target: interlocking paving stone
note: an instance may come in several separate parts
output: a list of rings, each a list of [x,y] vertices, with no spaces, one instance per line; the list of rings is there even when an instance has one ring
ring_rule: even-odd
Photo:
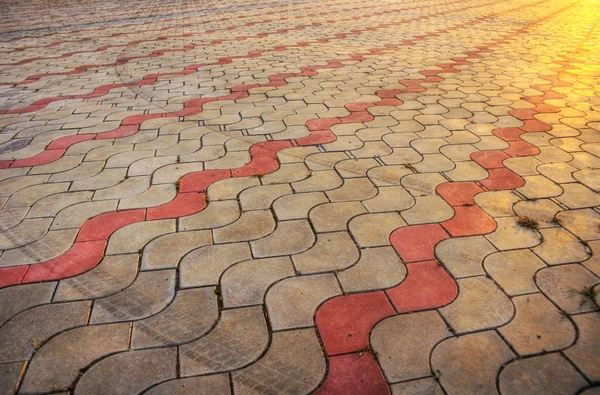
[[[272,213],[268,210],[257,210],[242,213],[239,219],[231,224],[214,230],[213,235],[215,243],[227,243],[254,240],[266,236],[274,231],[276,226]]]
[[[459,289],[459,294],[456,300],[451,304],[440,309],[440,313],[457,333],[461,333],[500,326],[507,323],[512,319],[514,312],[514,308],[509,298],[489,279],[483,276],[459,279],[457,282]]]
[[[335,202],[339,201],[366,200],[372,198],[377,194],[377,190],[367,178],[353,178],[349,179],[345,179],[343,185],[339,188],[325,192],[331,202]]]
[[[406,271],[403,264],[395,252],[392,247],[377,247],[362,250],[360,260],[354,265],[337,273],[338,279],[342,288],[346,292],[354,292],[368,290],[389,288],[398,284],[404,280],[406,276]]]
[[[532,250],[548,264],[553,265],[585,261],[589,256],[588,248],[570,233],[562,228],[554,228],[552,229],[543,229],[539,231],[543,238],[544,242]]]
[[[536,276],[536,283],[539,289],[544,293],[563,310],[569,313],[592,311],[597,308],[592,301],[587,298],[584,292],[586,287],[591,287],[600,282],[600,279],[590,272],[583,266],[579,264],[569,264],[545,268],[539,271]]]
[[[594,387],[590,387],[580,392],[580,394],[587,395],[595,395],[599,393],[600,393],[600,387],[596,386]]]
[[[587,382],[563,356],[557,353],[538,356],[512,362],[503,369],[499,377],[499,388],[504,393],[531,393],[535,392],[550,393],[576,393],[587,385]],[[552,381],[547,380],[547,375],[557,375]]]
[[[432,378],[430,379],[423,379],[411,381],[390,385],[390,388],[393,395],[399,395],[406,394],[415,395],[424,393],[434,395],[439,395],[443,394],[443,392],[437,381]]]
[[[205,336],[191,343],[184,345],[179,348],[181,371],[182,376],[189,376],[210,373],[230,371],[250,364],[264,352],[268,345],[269,337],[264,316],[261,307],[253,306],[252,307],[231,309],[223,311],[219,322],[215,328]]]
[[[55,215],[63,209],[72,205],[83,202],[90,201],[91,197],[91,193],[86,191],[79,192],[67,193],[54,195],[38,200],[31,208],[31,209],[27,215],[29,218],[46,217],[50,217]]]
[[[556,198],[557,200],[564,205],[571,209],[576,209],[596,206],[600,205],[600,195],[597,193],[580,184],[564,184],[560,186],[563,188],[563,194]]]
[[[149,188],[150,177],[140,176],[142,177],[131,177],[126,179],[122,182],[112,187],[111,187],[97,191],[94,195],[94,200],[101,200],[120,199],[132,197],[141,194]]]
[[[410,225],[429,223],[435,223],[450,219],[454,214],[452,208],[442,199],[438,196],[422,196],[415,198],[415,205],[409,209],[401,213],[403,219]]]
[[[2,393],[11,395],[16,393],[17,387],[19,383],[22,373],[25,367],[25,362],[11,362],[13,363],[0,364],[0,389]]]
[[[385,319],[376,325],[371,335],[371,344],[378,357],[385,375],[390,382],[404,381],[430,375],[429,357],[432,349],[438,342],[451,335],[447,326],[436,311],[422,312],[409,315],[401,315]],[[426,335],[422,332],[426,328]]]
[[[586,260],[582,263],[585,267],[597,276],[600,276],[600,257],[597,252],[600,251],[600,241],[593,241],[588,243],[588,245],[591,249],[592,253],[591,257]]]
[[[523,200],[512,191],[495,191],[493,192],[485,192],[475,196],[475,203],[481,207],[485,211],[492,216],[496,218],[497,217],[509,216],[514,215],[513,208],[516,203]]]
[[[558,196],[563,194],[563,189],[548,179],[542,176],[530,176],[528,177],[524,177],[525,182],[525,186],[517,189],[517,191],[521,193],[528,199],[532,199],[549,198]]]
[[[313,171],[310,176],[310,177],[304,180],[293,183],[292,186],[295,192],[311,192],[332,190],[342,185],[343,181],[335,171],[329,170],[325,170],[321,171]]]
[[[350,266],[358,261],[360,252],[347,232],[332,232],[330,233],[318,233],[316,242],[309,250],[293,256],[294,265],[300,273],[309,273],[340,270]]]
[[[48,282],[48,283],[24,285],[22,286],[0,289],[0,326],[15,315],[20,312],[39,305],[50,303],[54,292],[56,288],[56,282]]]
[[[198,213],[182,217],[178,221],[178,230],[184,230],[209,229],[215,227],[225,226],[233,222],[239,218],[240,214],[240,210],[236,201],[232,200],[226,201],[215,201],[210,203],[205,210],[201,211]]]
[[[291,193],[291,187],[286,184],[272,184],[274,185],[258,186],[249,188],[241,192],[239,196],[240,203],[242,210],[247,211],[252,210],[267,209],[270,207],[274,200],[281,196]]]
[[[564,352],[567,356],[583,373],[589,379],[596,382],[600,376],[600,370],[597,363],[598,341],[598,334],[595,329],[600,321],[600,314],[596,313],[591,313],[574,316],[572,317],[577,326],[579,333],[577,343]]]
[[[117,206],[117,200],[107,200],[105,201],[100,201],[84,202],[67,207],[60,211],[55,217],[50,230],[78,228],[87,220],[100,214],[114,211]]]
[[[482,264],[488,255],[497,251],[483,236],[472,236],[459,238],[443,240],[436,247],[435,251],[438,258],[453,275],[458,278],[485,274],[484,269]]]
[[[125,254],[123,255],[107,256],[100,262],[98,266],[88,272],[81,275],[65,279],[60,281],[53,298],[54,301],[62,301],[84,299],[92,299],[107,296],[121,291],[129,286],[136,279],[139,258],[137,254]]]
[[[584,241],[593,240],[600,238],[600,214],[593,210],[589,209],[582,209],[580,210],[574,210],[564,211],[555,216],[562,226]]]
[[[75,328],[67,331],[53,338],[45,344],[36,353],[27,372],[20,389],[21,393],[38,393],[69,389],[78,377],[81,370],[87,367],[98,359],[110,354],[127,349],[129,340],[129,323],[121,323],[113,324]],[[60,364],[55,363],[56,358],[61,360]]]
[[[556,227],[558,225],[554,219],[558,212],[562,211],[561,207],[549,199],[538,199],[540,200],[518,202],[513,208],[515,213],[516,214],[521,217],[525,217],[533,219],[538,222],[538,228],[543,228]]]
[[[363,202],[363,203],[369,212],[374,213],[394,211],[401,211],[412,206],[414,199],[401,187],[395,187],[382,187],[378,188],[378,194],[374,197]]]
[[[221,274],[229,267],[238,262],[252,258],[249,243],[233,243],[231,244],[202,247],[189,253],[181,262],[180,267],[180,284],[184,287],[208,285],[216,285],[219,281]]]
[[[166,307],[173,298],[175,291],[175,270],[161,270],[157,271],[141,272],[130,286],[119,293],[97,300],[94,305],[90,320],[91,323],[101,323],[123,321],[139,319],[154,315]]]
[[[4,231],[8,229],[12,228],[19,224],[27,214],[29,207],[17,207],[13,208],[6,208],[0,211],[0,231]]]
[[[536,230],[524,227],[518,224],[516,217],[507,217],[505,218],[497,218],[496,221],[498,225],[497,229],[489,235],[485,236],[498,250],[508,250],[532,247],[536,246],[541,243],[541,238]]]
[[[358,202],[336,202],[334,203],[328,203],[320,205],[312,209],[309,214],[309,217],[314,227],[317,232],[325,232],[345,230],[349,220],[358,215],[366,213],[364,206]]]
[[[290,221],[280,221],[274,232],[265,237],[250,243],[254,256],[259,257],[264,257],[296,254],[309,249],[315,243],[315,236],[307,220],[292,220]]]
[[[213,287],[182,290],[177,293],[172,303],[159,313],[145,319],[134,322],[132,330],[131,348],[144,348],[175,345],[200,337],[211,329],[217,318],[217,302]]]
[[[218,374],[216,375],[195,377],[171,380],[154,387],[145,393],[149,395],[175,394],[182,395],[210,395],[214,394],[223,395],[231,395],[229,379],[226,374]]]
[[[390,245],[389,236],[394,230],[406,225],[403,219],[396,213],[365,214],[357,216],[350,220],[348,227],[357,244],[362,247],[373,247]]]
[[[273,329],[289,329],[310,326],[313,324],[313,316],[318,306],[325,300],[337,295],[341,294],[340,287],[333,274],[317,274],[315,275],[288,278],[278,282],[269,289],[265,297],[265,305],[269,314],[269,320]],[[296,301],[293,306],[289,306],[285,301],[291,298]]]
[[[211,240],[210,231],[194,231],[190,232],[185,232],[169,234],[156,238],[145,247],[142,255],[141,266],[141,270],[176,268],[181,258],[192,250],[210,244]]]
[[[295,275],[294,269],[290,259],[287,257],[256,259],[244,261],[235,264],[226,270],[221,277],[220,283],[224,307],[237,307],[261,304],[265,294],[270,286],[280,280],[287,277],[291,277]]]
[[[153,221],[131,224],[121,228],[111,235],[107,248],[107,254],[111,255],[132,253],[136,253],[147,243],[165,233],[170,233],[175,231],[175,220],[161,220],[159,221]]]
[[[283,391],[293,393],[307,393],[316,388],[325,372],[325,361],[317,338],[313,328],[280,332],[273,334],[272,344],[264,357],[248,367],[232,373],[233,388],[236,393],[258,394],[276,391]]]
[[[50,231],[30,244],[17,248],[5,251],[0,258],[0,266],[5,266],[20,265],[35,262],[43,262],[61,255],[71,247],[77,233],[77,229]]]
[[[445,390],[454,393],[462,392],[471,393],[499,393],[496,389],[496,375],[499,369],[507,362],[513,359],[514,355],[510,349],[494,331],[487,331],[479,333],[466,335],[461,337],[447,339],[438,344],[434,349],[431,356],[431,364],[434,371],[439,375],[441,384]]]
[[[543,261],[529,250],[525,249],[518,250],[505,251],[487,256],[483,262],[484,267],[494,281],[498,283],[507,294],[512,295],[516,295],[538,291],[534,279],[537,271],[542,268],[546,267]]]
[[[17,248],[34,242],[42,237],[47,231],[53,219],[41,218],[39,219],[27,219],[23,221],[18,225],[12,228],[7,232],[0,233],[0,248],[3,250],[8,250]]]
[[[500,332],[520,356],[567,348],[575,339],[576,334],[572,323],[561,315],[559,310],[541,294],[536,294],[518,296],[512,299],[516,310],[514,319],[507,325],[499,329]]]
[[[277,199],[273,204],[273,209],[276,215],[279,220],[297,219],[306,218],[310,210],[317,205],[328,202],[326,195],[321,192],[309,192],[283,196]]]
[[[42,184],[22,189],[11,196],[11,197],[7,202],[5,206],[7,207],[16,206],[30,206],[42,198],[58,193],[67,191],[69,187],[69,183],[57,183],[55,184]]]
[[[144,0],[130,0],[127,9],[107,1],[66,0],[59,3],[13,2],[0,17],[0,340],[0,392],[139,393],[449,393],[591,393],[597,389],[597,312],[600,301],[600,217],[599,210],[600,129],[597,49],[599,8],[588,1],[503,1],[287,0],[283,2],[227,0],[214,5],[182,0],[151,4]]]
[[[161,349],[131,351],[119,353],[100,360],[82,375],[75,388],[75,394],[99,394],[109,392],[139,393],[154,384],[166,380],[176,378],[177,348],[159,348]]]
[[[22,312],[0,327],[0,361],[7,362],[29,359],[36,349],[52,336],[67,329],[85,325],[91,304],[89,301],[82,301],[69,303],[37,306]]]

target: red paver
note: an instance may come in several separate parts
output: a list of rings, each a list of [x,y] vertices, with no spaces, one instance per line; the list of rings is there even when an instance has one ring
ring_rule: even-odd
[[[453,206],[474,205],[474,196],[484,191],[480,186],[473,182],[456,182],[454,183],[444,183],[439,185],[436,189],[436,193],[442,197],[447,203]]]
[[[392,233],[390,237],[390,241],[392,245],[404,261],[409,262],[424,261],[434,259],[433,250],[434,246],[440,241],[447,239],[449,236],[439,224],[427,224],[425,225],[418,225],[399,229]]]
[[[138,209],[134,210],[119,211],[111,213],[102,214],[86,222],[82,227],[77,237],[77,241],[81,242],[103,240],[107,240],[110,235],[115,231],[126,225],[143,221],[146,215],[146,209]]]
[[[372,293],[349,295],[329,300],[320,307],[315,316],[315,322],[321,334],[325,349],[328,355],[333,355],[354,352],[368,347],[368,336],[372,327],[380,320],[394,314],[394,310],[384,292],[374,292]]]
[[[456,296],[458,292],[455,282],[448,274],[437,260],[412,263],[407,265],[408,273],[407,280],[398,286],[386,291],[396,310],[401,313],[432,309],[443,306],[451,302]]]
[[[29,283],[61,279],[84,273],[97,265],[101,260],[107,241],[101,240],[99,241],[77,242],[65,253],[57,258],[42,263],[31,265],[25,276],[21,281],[23,283]]]
[[[506,190],[520,188],[525,184],[522,178],[510,170],[503,168],[493,169],[488,170],[489,176],[487,179],[480,181],[481,184],[490,190]]]
[[[533,145],[523,141],[513,141],[509,142],[509,146],[510,145],[508,149],[503,150],[504,153],[512,157],[532,156],[536,155],[540,153],[539,149]]]
[[[455,215],[452,219],[441,223],[441,224],[452,237],[459,237],[486,234],[493,232],[496,228],[496,223],[492,217],[490,216],[478,206],[457,206],[459,207],[454,207]]]
[[[481,166],[486,169],[490,169],[499,168],[503,166],[503,161],[508,158],[515,155],[510,155],[515,151],[511,150],[504,150],[503,152],[499,151],[481,151],[471,154],[471,159]]]
[[[357,353],[332,357],[329,361],[329,372],[326,381],[316,392],[316,394],[328,395],[333,394],[349,393],[365,395],[385,394],[389,394],[390,391],[377,363],[373,357],[368,351]]]
[[[160,206],[149,208],[147,212],[147,220],[152,220],[172,218],[176,218],[196,213],[202,211],[206,206],[205,194],[201,193],[189,192],[191,193],[179,193],[176,198],[171,201],[170,202]]]

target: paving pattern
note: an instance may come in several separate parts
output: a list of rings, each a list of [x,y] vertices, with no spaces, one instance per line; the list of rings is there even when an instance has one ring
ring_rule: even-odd
[[[596,0],[429,0],[141,1],[46,1],[0,1],[0,394],[74,393],[83,394],[600,394],[600,3]]]

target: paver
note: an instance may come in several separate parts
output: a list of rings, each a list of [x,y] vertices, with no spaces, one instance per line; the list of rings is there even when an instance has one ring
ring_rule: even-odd
[[[542,268],[546,267],[544,262],[528,249],[520,249],[491,254],[483,260],[483,266],[492,279],[509,295],[515,295],[536,292],[538,289],[535,283],[535,274]]]
[[[492,281],[482,275],[481,276],[457,280],[459,294],[455,301],[449,305],[441,308],[440,313],[446,320],[454,331],[461,333],[489,328],[498,326],[502,326],[510,321],[514,313],[514,308],[509,299]]]
[[[148,318],[134,322],[132,330],[131,347],[137,349],[180,344],[197,338],[208,332],[216,322],[217,316],[216,296],[212,287],[206,287],[179,291],[172,303],[159,313]]]
[[[180,267],[180,284],[184,287],[188,287],[206,285],[216,285],[219,281],[221,274],[228,268],[234,264],[252,258],[250,247],[249,243],[240,242],[223,245],[214,245],[202,247],[192,251],[181,260]]]
[[[375,327],[371,336],[371,342],[374,349],[377,353],[384,373],[390,382],[404,381],[430,375],[429,359],[431,350],[439,341],[450,335],[449,329],[436,311],[417,313],[410,315],[390,317],[382,321]],[[424,327],[428,328],[426,334],[421,332]]]
[[[256,259],[239,262],[226,270],[221,277],[220,283],[223,300],[223,305],[227,307],[235,307],[261,304],[266,293],[271,285],[284,278],[294,276],[294,269],[289,258],[283,258],[274,258]]]
[[[575,339],[575,330],[571,322],[563,319],[559,311],[540,293],[520,296],[512,299],[515,306],[515,317],[509,324],[499,329],[500,333],[505,337],[519,355],[527,355],[567,348]]]
[[[5,288],[0,291],[0,299],[2,302],[0,309],[0,322],[5,323],[11,318],[22,311],[24,311],[36,306],[48,303],[52,300],[53,293],[56,287],[56,283],[52,282],[46,282],[48,283],[24,285],[23,287],[17,287]]]
[[[304,327],[313,325],[313,316],[319,305],[326,300],[341,293],[340,287],[333,274],[330,273],[326,274],[321,274],[309,275],[302,277],[292,277],[281,280],[269,288],[265,297],[265,305],[269,313],[269,318],[272,328],[277,329],[287,329]],[[285,301],[291,298],[297,301],[293,306],[287,305]]]
[[[185,395],[202,394],[200,395],[221,394],[226,395],[231,394],[229,380],[226,374],[217,374],[219,375],[203,376],[186,378],[167,381],[154,387],[147,392],[149,394],[175,393]]]
[[[3,362],[9,362],[28,359],[41,344],[57,333],[75,327],[85,325],[89,311],[90,301],[82,301],[55,305],[41,305],[20,313],[2,326],[0,337],[3,346],[0,358]]]
[[[126,10],[114,2],[69,0],[53,4],[15,2],[0,19],[0,344],[0,393],[17,393],[299,393],[337,394],[592,393],[598,389],[598,314],[600,299],[600,172],[600,102],[598,53],[600,8],[592,1],[524,1],[286,0],[282,2],[227,0],[216,5],[180,0],[151,5],[145,0],[130,1]]]
[[[160,271],[152,271],[139,274],[131,286],[116,294],[97,300],[94,306],[90,320],[93,323],[114,322],[145,318],[155,314],[162,310],[173,300],[175,276],[174,270],[162,270]]]
[[[325,361],[313,328],[281,332],[274,334],[271,346],[264,357],[247,367],[232,374],[232,378],[234,391],[251,394],[257,394],[272,391],[298,392],[303,393],[311,391],[318,386],[321,377],[325,370]]]
[[[224,372],[243,367],[249,365],[261,355],[268,346],[268,333],[262,309],[256,306],[233,309],[224,311],[216,327],[205,336],[190,343],[179,347],[182,376],[193,376],[205,373]]]
[[[108,354],[126,350],[128,346],[129,327],[127,323],[99,326],[90,326],[71,329],[53,338],[38,351],[32,361],[20,390],[24,393],[31,393],[52,391],[68,389],[78,376],[78,371],[88,366],[97,359]],[[56,358],[61,358],[61,364],[54,363]]]
[[[572,393],[577,392],[584,387],[587,383],[583,377],[558,353],[554,353],[546,355],[538,356],[510,363],[502,372],[499,379],[499,387],[501,391],[509,393],[522,391],[530,393],[539,391],[549,393]],[[544,378],[544,374],[558,374],[557,379],[553,381],[551,386]]]
[[[361,257],[356,264],[337,273],[337,277],[341,285],[342,289],[346,292],[355,292],[370,289],[389,288],[398,284],[405,279],[406,273],[402,263],[395,252],[391,247],[379,247],[377,248],[370,248],[361,250]]]
[[[448,388],[452,392],[463,391],[467,393],[477,393],[481,392],[492,393],[498,393],[495,380],[498,370],[507,362],[513,359],[514,355],[510,349],[494,331],[487,331],[444,340],[435,347],[431,356],[431,364],[435,372],[439,372],[440,382],[443,388]],[[456,359],[465,361],[459,365],[454,363]]]
[[[123,255],[108,256],[104,257],[100,263],[96,267],[82,275],[61,280],[58,285],[55,293],[53,297],[53,301],[60,301],[97,298],[107,296],[121,291],[131,285],[137,276],[138,262],[139,258],[137,254],[121,254]],[[7,288],[10,290],[19,288]]]
[[[76,387],[76,391],[83,393],[102,393],[106,391],[112,391],[116,389],[130,393],[138,392],[149,387],[154,384],[176,377],[176,367],[177,351],[174,347],[157,349],[122,352],[110,356],[93,365],[81,377]],[[118,372],[135,371],[138,364],[143,364],[144,368],[136,374],[134,379]],[[115,380],[115,376],[120,378]]]

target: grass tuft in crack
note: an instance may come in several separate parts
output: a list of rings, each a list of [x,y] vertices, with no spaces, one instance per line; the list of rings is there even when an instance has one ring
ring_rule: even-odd
[[[517,224],[525,228],[532,229],[538,229],[539,225],[538,221],[532,218],[519,216],[517,219]]]

